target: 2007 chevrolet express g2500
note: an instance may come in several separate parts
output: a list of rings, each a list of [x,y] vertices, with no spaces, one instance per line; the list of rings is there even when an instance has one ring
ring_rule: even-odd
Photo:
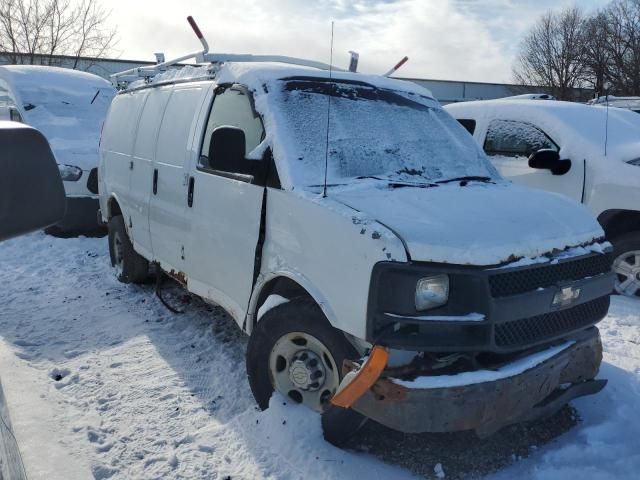
[[[597,323],[606,315],[613,283],[609,245],[603,242],[603,231],[585,208],[560,196],[517,186],[501,178],[469,134],[422,87],[389,78],[273,63],[226,62],[164,73],[149,82],[132,83],[115,97],[103,129],[99,175],[101,214],[108,224],[111,258],[122,282],[139,282],[148,277],[150,261],[181,282],[190,291],[225,308],[250,338],[246,354],[249,383],[260,407],[267,408],[273,391],[322,413],[326,437],[337,443],[367,417],[404,432],[474,430],[486,435],[503,426],[552,412],[573,398],[601,390],[605,380],[594,380],[602,359]]]

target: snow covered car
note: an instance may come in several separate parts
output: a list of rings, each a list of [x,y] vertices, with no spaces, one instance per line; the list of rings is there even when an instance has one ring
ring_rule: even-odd
[[[0,66],[0,118],[10,119],[30,125],[42,132],[48,140],[59,167],[67,198],[67,209],[65,217],[49,231],[53,233],[74,232],[89,232],[99,229],[97,214],[98,208],[97,171],[100,130],[109,105],[116,92],[108,81],[89,73],[54,67],[23,65]]]
[[[610,251],[604,233],[587,209],[565,198],[505,182],[472,139],[426,90],[412,83],[387,78],[280,63],[214,61],[130,83],[113,99],[101,137],[99,173],[101,215],[108,224],[111,259],[121,282],[144,282],[151,262],[205,300],[222,306],[250,336],[246,360],[249,383],[260,408],[268,408],[273,391],[322,413],[326,438],[337,443],[367,417],[404,432],[475,430],[486,435],[503,426],[549,413],[573,398],[599,391],[606,381],[595,379],[602,357],[597,323],[606,315],[613,286]]]
[[[592,105],[607,106],[625,109],[630,110],[636,113],[640,113],[640,97],[619,97],[611,95],[607,95],[605,96],[601,96],[589,102]]]
[[[527,186],[560,193],[588,207],[601,224],[614,247],[615,288],[618,293],[640,298],[640,167],[640,116],[631,111],[614,108],[608,108],[559,101],[547,102],[520,100],[491,100],[448,105],[444,108],[465,126],[504,177]]]

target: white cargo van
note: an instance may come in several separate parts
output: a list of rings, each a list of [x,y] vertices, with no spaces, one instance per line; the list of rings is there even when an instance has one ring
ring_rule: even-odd
[[[100,228],[97,217],[98,205],[97,176],[98,148],[101,127],[109,105],[116,92],[108,81],[90,73],[55,67],[24,65],[0,66],[0,118],[24,123],[34,127],[43,133],[49,142],[59,167],[67,198],[67,211],[64,218],[49,231],[58,233],[77,232],[89,232]]]
[[[640,115],[629,110],[557,101],[546,102],[505,99],[463,103],[445,106],[446,110],[465,125],[502,175],[520,184],[562,194],[588,207],[601,224],[614,248],[615,287],[618,293],[640,298]]]
[[[247,351],[248,378],[259,407],[267,408],[273,391],[322,413],[326,436],[335,443],[367,417],[404,432],[474,430],[486,435],[505,425],[550,413],[575,397],[600,391],[606,381],[595,379],[602,356],[597,324],[607,313],[613,283],[609,246],[603,242],[604,232],[586,209],[565,198],[505,182],[463,128],[420,86],[387,78],[279,63],[213,61],[207,65],[161,74],[151,80],[131,83],[112,101],[101,139],[99,175],[101,215],[108,224],[111,259],[122,282],[144,282],[151,261],[198,296],[225,308],[250,338]]]

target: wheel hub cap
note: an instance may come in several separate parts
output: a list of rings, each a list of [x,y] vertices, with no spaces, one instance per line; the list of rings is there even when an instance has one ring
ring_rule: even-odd
[[[630,296],[637,296],[640,291],[640,251],[630,251],[622,254],[614,260],[613,269],[616,275],[616,280],[615,285],[616,291],[620,294]]]
[[[309,391],[314,391],[319,389],[324,384],[325,372],[320,357],[310,350],[303,350],[295,354],[289,368],[289,377],[292,383],[302,390]]]
[[[307,333],[301,332],[289,332],[276,341],[269,356],[269,374],[273,388],[284,396],[319,412],[325,411],[329,400],[339,387],[340,379],[336,362],[331,353],[323,343],[315,337]]]

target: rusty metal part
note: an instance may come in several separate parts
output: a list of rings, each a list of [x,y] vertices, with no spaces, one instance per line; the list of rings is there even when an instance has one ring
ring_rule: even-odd
[[[358,400],[351,406],[354,410],[388,427],[407,433],[434,432],[448,432],[474,429],[480,436],[487,436],[505,426],[523,421],[528,421],[552,413],[570,400],[578,396],[596,393],[604,387],[604,381],[590,381],[597,375],[602,356],[602,348],[598,330],[594,327],[579,333],[570,339],[576,343],[533,368],[514,376],[495,381],[445,388],[412,389],[394,383],[388,379],[380,379]],[[568,384],[570,388],[562,388]]]
[[[344,379],[335,395],[331,399],[331,403],[336,406],[344,408],[349,408],[363,396],[367,393],[372,386],[378,381],[387,364],[389,356],[389,352],[386,348],[378,346],[374,346],[371,351],[369,357],[362,367],[356,371],[350,372]]]
[[[168,277],[169,276],[184,286],[188,285],[187,284],[187,277],[185,273],[180,271],[176,271],[172,269],[171,271],[167,272]]]

